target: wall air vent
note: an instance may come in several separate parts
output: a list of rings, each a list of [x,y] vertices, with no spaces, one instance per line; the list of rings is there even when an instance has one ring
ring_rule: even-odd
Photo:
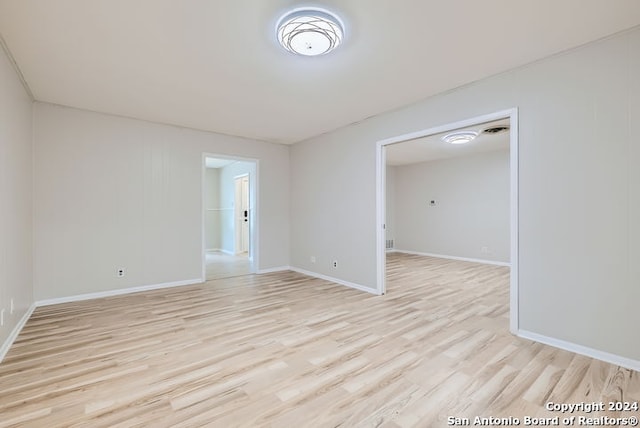
[[[483,130],[483,133],[490,134],[495,134],[503,132],[509,130],[509,126],[502,125],[500,126],[495,126],[487,128]]]

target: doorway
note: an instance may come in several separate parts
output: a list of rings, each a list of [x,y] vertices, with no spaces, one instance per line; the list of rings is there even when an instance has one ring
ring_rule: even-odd
[[[393,234],[386,226],[393,226],[387,222],[398,212],[387,213],[388,209],[387,191],[388,179],[393,180],[393,172],[388,174],[387,152],[390,147],[404,143],[408,146],[418,147],[417,143],[438,140],[450,133],[478,128],[482,132],[489,128],[482,125],[494,123],[507,123],[508,152],[505,156],[508,163],[508,186],[506,190],[508,202],[505,206],[508,211],[505,215],[508,223],[506,251],[510,268],[509,279],[509,297],[510,331],[516,334],[518,327],[518,136],[518,126],[517,109],[510,109],[412,133],[380,141],[377,146],[377,224],[376,228],[377,246],[377,293],[386,294],[386,254],[388,249],[394,247]],[[437,196],[425,198],[422,194],[419,201],[411,200],[411,207],[418,207],[422,204],[435,213],[440,203]],[[489,259],[492,251],[491,247],[478,245],[477,249],[485,256],[476,259]],[[448,144],[440,149],[446,151],[459,150],[462,145]],[[448,257],[453,259],[476,261],[471,257]],[[416,235],[415,230],[411,229],[405,236]],[[415,158],[417,153],[409,151],[408,157]],[[424,251],[414,253],[429,255]],[[438,254],[447,254],[445,251]],[[437,156],[445,156],[441,153]]]
[[[256,273],[258,252],[255,244],[258,226],[257,217],[258,206],[257,201],[258,160],[212,154],[203,154],[202,203],[203,210],[202,219],[202,267],[203,277],[206,281]]]

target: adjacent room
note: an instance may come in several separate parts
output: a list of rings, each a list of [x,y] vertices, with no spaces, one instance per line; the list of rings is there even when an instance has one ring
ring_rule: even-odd
[[[209,156],[205,158],[204,186],[204,236],[205,276],[206,280],[245,275],[255,272],[254,262],[255,256],[254,252],[255,208],[256,203],[255,192],[256,163],[233,158],[217,158]]]
[[[443,133],[386,146],[387,182],[386,202],[387,210],[386,232],[387,250],[445,258],[456,258],[508,266],[510,261],[510,218],[509,119],[503,119],[495,122],[485,123],[466,129]]]
[[[216,1],[0,0],[0,427],[84,426],[97,427],[440,427],[462,425],[541,426],[634,426],[640,414],[640,167],[640,4],[637,0],[407,1],[318,0]]]
[[[517,189],[517,166],[510,170],[510,118],[504,118],[467,127],[384,145],[385,173],[384,177],[385,237],[384,248],[388,259],[401,260],[407,255],[430,257],[433,264],[443,260],[456,260],[510,267],[512,258],[517,261],[517,247],[511,237],[517,230],[517,191],[512,195],[511,189]]]

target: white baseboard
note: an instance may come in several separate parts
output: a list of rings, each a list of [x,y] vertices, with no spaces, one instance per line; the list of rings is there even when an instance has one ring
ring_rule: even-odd
[[[380,295],[379,290],[374,289],[358,284],[325,275],[301,269],[294,267],[290,267],[289,270],[309,276],[321,279],[332,282],[352,288],[365,292],[370,293],[376,295]]]
[[[91,293],[69,296],[58,298],[40,300],[35,303],[36,307],[87,300],[114,296],[167,288],[183,286],[204,283],[202,278],[195,279],[142,286]]]
[[[545,344],[557,348],[603,361],[640,372],[640,361],[635,360],[595,349],[558,339],[546,336],[520,329],[517,335],[522,338]]]
[[[504,262],[488,260],[462,257],[445,255],[431,253],[427,253],[396,249],[394,249],[387,252],[401,253],[406,254],[424,256],[461,261],[493,265],[500,266],[509,267],[512,265],[508,262]]]
[[[20,320],[13,329],[10,334],[0,348],[0,363],[1,363],[12,345],[25,325],[32,314],[36,307],[35,303],[28,308],[26,312]]]
[[[221,252],[225,254],[235,256],[236,254],[232,251],[227,250],[219,248],[215,248],[211,249],[206,249],[206,252]]]
[[[276,267],[258,270],[256,273],[259,274],[263,274],[279,272],[292,270],[289,266],[278,266],[280,267]]]

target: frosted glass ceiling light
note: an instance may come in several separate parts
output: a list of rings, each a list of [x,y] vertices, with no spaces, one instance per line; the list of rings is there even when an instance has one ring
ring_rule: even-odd
[[[467,143],[471,141],[477,137],[478,133],[473,131],[463,131],[461,132],[457,132],[451,133],[446,135],[441,138],[444,142],[452,144],[463,144]]]
[[[289,12],[280,18],[276,26],[277,39],[284,48],[293,53],[308,56],[314,56],[326,54],[340,45],[344,34],[344,27],[342,22],[337,16],[326,10],[317,8],[299,8]]]

